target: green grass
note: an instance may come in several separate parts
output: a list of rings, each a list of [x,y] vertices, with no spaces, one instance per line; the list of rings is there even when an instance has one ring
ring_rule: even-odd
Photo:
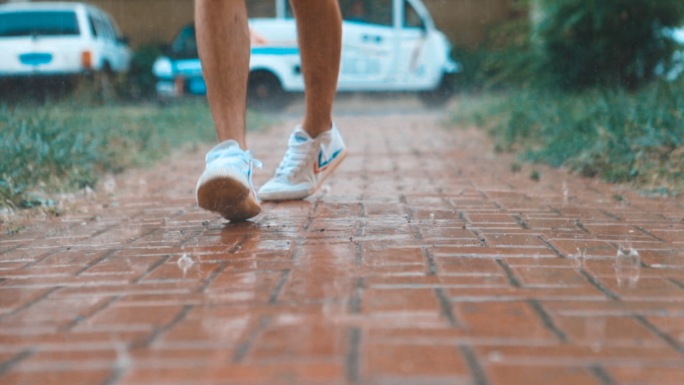
[[[215,142],[215,134],[209,111],[205,102],[200,100],[189,100],[167,106],[155,104],[102,106],[97,107],[64,102],[39,107],[26,105],[10,107],[0,105],[0,151],[2,158],[0,165],[0,207],[21,208],[47,204],[50,194],[95,186],[99,178],[108,173],[119,173],[129,168],[147,166],[169,155],[173,149],[186,144]],[[268,122],[262,117],[250,113],[248,117],[250,129],[257,129],[265,126]]]
[[[684,82],[654,84],[637,92],[593,90],[578,94],[572,94],[516,89],[497,94],[491,93],[473,97],[464,97],[465,101],[454,116],[454,123],[461,124],[465,122],[487,128],[496,139],[497,150],[518,152],[522,160],[544,163],[557,167],[564,166],[584,176],[598,176],[608,181],[633,183],[641,188],[672,192],[684,189]]]

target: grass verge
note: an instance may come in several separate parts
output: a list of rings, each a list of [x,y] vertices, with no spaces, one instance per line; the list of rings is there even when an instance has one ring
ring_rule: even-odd
[[[49,204],[49,194],[94,186],[100,177],[109,173],[119,173],[131,167],[147,166],[167,156],[173,148],[186,144],[215,141],[215,134],[207,104],[201,100],[188,100],[168,106],[153,104],[101,106],[86,106],[65,102],[40,107],[24,105],[12,107],[0,106],[0,151],[2,158],[0,165],[0,207],[26,208]],[[258,129],[268,124],[264,118],[250,113],[248,117],[249,129]]]
[[[492,93],[463,98],[464,102],[454,116],[454,123],[469,123],[484,127],[495,137],[498,150],[518,152],[523,160],[544,163],[557,167],[564,166],[584,176],[598,176],[610,182],[630,182],[643,189],[665,193],[679,193],[684,187],[684,81],[676,83],[657,83],[636,92],[597,90],[588,91],[580,94],[570,94],[517,89],[497,94]]]

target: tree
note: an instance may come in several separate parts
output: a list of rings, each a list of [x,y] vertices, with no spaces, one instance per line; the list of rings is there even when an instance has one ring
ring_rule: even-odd
[[[659,64],[667,64],[677,48],[676,44],[667,34],[668,29],[678,27],[684,19],[684,1],[680,0],[537,0],[535,16],[535,35],[539,44],[543,69],[551,75],[552,82],[568,89],[579,89],[591,86],[622,86],[632,89],[650,80]]]

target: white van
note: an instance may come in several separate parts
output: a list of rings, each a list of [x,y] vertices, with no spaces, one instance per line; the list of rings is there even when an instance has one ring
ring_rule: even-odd
[[[338,91],[416,91],[429,103],[443,103],[450,95],[448,76],[460,72],[461,66],[451,58],[452,47],[445,35],[436,29],[429,11],[420,0],[340,0],[343,17],[343,44],[341,70],[338,87]],[[295,24],[287,0],[276,0],[276,17],[250,19],[249,24],[252,36],[249,89],[250,102],[268,102],[271,107],[285,101],[284,94],[288,92],[302,92],[304,88]],[[181,31],[174,42],[168,55],[158,58],[152,71],[158,79],[157,90],[159,95],[172,96],[184,92],[202,94],[206,91],[196,50],[194,27],[190,25]]]
[[[97,7],[76,2],[23,2],[0,5],[0,78],[16,78],[57,76],[61,77],[101,72],[112,73],[128,71],[131,59],[131,52],[118,27],[107,13]]]

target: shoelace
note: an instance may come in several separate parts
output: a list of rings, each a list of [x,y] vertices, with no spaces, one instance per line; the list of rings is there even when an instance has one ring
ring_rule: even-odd
[[[309,140],[309,141],[298,143],[290,143],[286,152],[276,171],[275,175],[280,178],[291,174],[304,166],[312,146],[313,141]]]

